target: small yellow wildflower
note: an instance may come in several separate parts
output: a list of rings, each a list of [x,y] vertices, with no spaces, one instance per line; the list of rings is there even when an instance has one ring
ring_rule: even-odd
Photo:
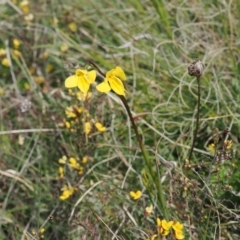
[[[14,38],[13,40],[13,44],[15,49],[18,49],[21,44],[21,43],[18,39]]]
[[[88,92],[90,85],[91,84],[95,81],[96,77],[96,72],[95,70],[89,71],[82,69],[78,69],[75,71],[75,75],[73,75],[69,77],[65,80],[65,87],[68,88],[78,87],[79,88],[81,92],[86,93]]]
[[[157,229],[158,233],[159,233],[164,236],[168,235],[173,224],[173,221],[171,221],[167,222],[165,219],[161,220],[158,218],[157,219]]]
[[[153,205],[151,204],[150,206],[145,208],[145,217],[148,217],[153,211]]]
[[[87,136],[91,131],[91,127],[92,129],[90,122],[86,122],[84,125],[84,131]]]
[[[24,88],[27,90],[31,89],[30,88],[30,84],[26,82],[24,84]]]
[[[83,165],[84,164],[87,163],[88,159],[87,155],[86,157],[85,155],[82,160]]]
[[[46,80],[45,79],[43,76],[34,76],[33,78],[35,83],[38,85],[40,85],[44,83],[45,83]]]
[[[77,116],[77,115],[74,108],[71,106],[72,107],[68,107],[65,109],[65,113],[67,117],[68,118],[76,118]]]
[[[233,142],[232,144],[232,140],[225,140],[224,143],[225,147],[227,150],[231,149]]]
[[[15,49],[13,51],[14,56],[18,57],[19,58],[20,58],[22,54],[21,53],[21,52]]]
[[[183,228],[183,224],[182,224],[179,222],[175,222],[172,226],[172,227],[174,230],[174,234],[176,239],[180,240],[184,239]]]
[[[151,238],[144,239],[147,240],[153,240],[157,239],[157,234],[153,234],[155,235],[151,236]]]
[[[216,144],[212,143],[208,145],[207,148],[208,152],[212,154],[213,155],[214,155],[216,150],[215,149],[215,145]]]
[[[74,169],[79,170],[80,169],[80,165],[75,158],[71,157],[69,160],[69,166]]]
[[[6,55],[6,50],[2,48],[0,48],[0,57],[2,57]]]
[[[67,51],[68,49],[68,45],[65,43],[61,45],[60,48],[61,52],[63,52],[63,53]]]
[[[1,63],[2,63],[3,66],[8,67],[10,66],[9,60],[5,57],[6,58],[3,58]]]
[[[101,123],[97,122],[96,121],[95,126],[99,132],[105,132],[106,131],[106,127],[104,127]]]
[[[25,16],[24,17],[25,21],[29,24],[31,24],[31,21],[34,19],[34,15],[31,13],[30,13]]]
[[[65,155],[57,161],[61,164],[66,164],[67,158]]]
[[[71,126],[70,122],[66,121],[65,122],[65,127],[68,129],[72,128],[71,127]]]
[[[19,6],[22,11],[26,14],[27,12],[28,14],[30,10],[29,6],[29,2],[26,0],[23,1],[19,3],[21,4]]]
[[[83,93],[79,91],[76,96],[77,96],[78,100],[83,101],[85,101],[91,98],[92,97],[92,93],[91,92]]]
[[[68,24],[68,28],[73,32],[75,33],[77,31],[77,27],[76,23],[72,22]]]
[[[73,187],[69,187],[66,185],[64,185],[61,190],[62,191],[62,195],[59,197],[61,200],[65,200],[70,197],[70,196],[74,194],[74,193],[77,189]]]
[[[64,178],[64,171],[63,167],[59,167],[58,172],[59,172],[59,176],[60,178]]]
[[[98,84],[96,87],[99,92],[103,92],[106,93],[112,90],[116,93],[120,95],[125,95],[125,89],[123,84],[122,81],[126,80],[126,76],[122,68],[118,66],[114,69],[113,69],[106,73],[106,76],[103,83]]]
[[[130,191],[130,196],[135,200],[139,199],[142,195],[142,192],[139,190],[135,192],[134,191]]]
[[[51,72],[54,68],[55,67],[51,64],[47,64],[46,69],[45,67],[45,71],[48,73]]]
[[[41,234],[45,232],[45,229],[43,228],[42,227],[39,231]]]

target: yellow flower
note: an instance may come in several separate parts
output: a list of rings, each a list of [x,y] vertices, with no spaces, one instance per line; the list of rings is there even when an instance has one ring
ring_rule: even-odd
[[[84,125],[84,131],[87,136],[89,134],[91,130],[91,126],[90,122],[86,122]]]
[[[66,121],[65,123],[65,127],[68,129],[72,128],[71,127],[71,126],[70,122]]]
[[[74,169],[79,170],[80,169],[80,165],[79,164],[75,158],[71,157],[69,160],[69,166]]]
[[[66,164],[67,158],[65,155],[57,161],[61,164]]]
[[[144,239],[147,240],[155,240],[157,238],[157,234],[153,234],[155,235],[151,236],[151,238]]]
[[[68,88],[78,87],[79,88],[81,92],[86,93],[88,92],[90,85],[90,84],[94,82],[96,78],[96,72],[95,70],[89,71],[82,69],[78,69],[75,71],[75,75],[73,75],[69,77],[65,80],[65,87]]]
[[[25,0],[19,3],[21,4],[19,6],[21,10],[25,13],[29,13],[30,9],[29,6],[29,2]]]
[[[30,24],[33,19],[34,19],[34,15],[31,13],[30,13],[26,15],[25,14],[24,18],[27,23]]]
[[[152,213],[153,209],[153,205],[151,204],[150,206],[145,208],[145,217],[147,217]]]
[[[126,76],[122,68],[117,66],[116,68],[111,70],[108,72],[107,73],[103,83],[98,84],[97,87],[96,87],[99,92],[103,92],[106,93],[112,90],[116,93],[120,95],[125,95],[125,89],[123,84],[122,81],[126,80]]]
[[[0,48],[0,57],[2,57],[6,55],[6,50],[2,48]]]
[[[34,76],[33,78],[35,83],[38,85],[40,85],[44,83],[45,83],[45,78],[42,76]]]
[[[62,178],[64,177],[64,171],[63,167],[59,167],[58,171],[59,173],[59,177]]]
[[[92,93],[91,92],[83,93],[79,91],[79,93],[78,91],[76,95],[78,99],[78,100],[83,101],[85,101],[91,98],[92,97]]]
[[[65,43],[61,45],[60,48],[61,52],[66,52],[68,49],[68,45]]]
[[[59,197],[61,200],[65,200],[71,196],[77,189],[73,187],[69,187],[66,185],[64,185],[61,190],[62,191],[62,195]]]
[[[210,143],[207,147],[208,152],[212,154],[213,156],[215,153],[215,145],[213,142],[211,145]]]
[[[164,218],[162,221],[158,218],[157,219],[157,227],[158,233],[159,233],[164,236],[168,235],[173,224],[173,221],[171,221],[167,222]]]
[[[174,233],[175,237],[177,240],[181,240],[184,239],[183,228],[183,224],[179,223],[181,222],[177,222],[173,224],[172,227],[174,229]]]
[[[5,58],[7,57],[3,58],[1,63],[2,63],[3,66],[8,67],[10,66],[10,64],[7,58]]]
[[[77,27],[76,23],[72,22],[68,24],[68,27],[72,32],[76,32],[77,31]]]
[[[96,129],[97,128],[99,132],[105,132],[106,131],[106,127],[104,127],[101,123],[97,122],[95,124]]]
[[[26,82],[24,84],[24,88],[27,90],[31,89],[30,88],[30,84]]]
[[[84,164],[87,163],[88,159],[87,155],[86,157],[85,155],[82,160],[83,165]]]
[[[131,191],[130,192],[130,196],[135,200],[139,199],[142,195],[142,192],[139,190],[135,192]]]
[[[233,142],[232,144],[232,140],[225,140],[224,143],[225,147],[227,150],[231,149]]]
[[[18,39],[13,39],[13,44],[15,49],[18,49],[21,43]]]
[[[71,106],[72,107],[68,107],[65,109],[65,113],[68,118],[73,118],[77,117],[77,115],[75,111],[74,112],[75,109]]]
[[[181,240],[184,239],[184,235],[182,231],[177,231],[173,232],[176,233],[174,235],[177,240]]]

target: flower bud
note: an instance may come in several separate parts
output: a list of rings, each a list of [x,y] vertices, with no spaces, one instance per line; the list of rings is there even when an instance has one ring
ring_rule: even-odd
[[[200,60],[196,59],[195,59],[192,64],[188,67],[188,74],[191,76],[200,77],[202,75],[204,67],[204,65]]]

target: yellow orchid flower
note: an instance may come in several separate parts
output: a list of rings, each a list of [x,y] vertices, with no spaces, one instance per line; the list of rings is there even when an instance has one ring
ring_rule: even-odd
[[[106,73],[106,76],[103,82],[97,85],[96,87],[99,92],[103,92],[106,93],[112,90],[116,93],[120,95],[125,95],[125,89],[123,84],[122,81],[126,80],[126,76],[122,68],[118,66],[114,69],[113,69]]]
[[[135,200],[139,199],[142,195],[142,192],[139,190],[135,192],[133,191],[130,192],[130,196]]]
[[[157,229],[160,234],[164,236],[168,235],[173,224],[173,221],[171,221],[167,222],[165,219],[161,220],[158,218],[157,219]]]
[[[84,69],[78,69],[75,71],[75,75],[73,75],[69,77],[65,80],[65,87],[68,88],[78,87],[79,88],[81,92],[86,93],[88,92],[90,85],[91,84],[95,81],[96,77],[96,71],[94,70],[88,71]]]

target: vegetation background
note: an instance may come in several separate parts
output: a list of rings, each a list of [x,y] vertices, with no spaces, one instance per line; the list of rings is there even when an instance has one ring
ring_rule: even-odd
[[[144,178],[145,164],[126,112],[115,94],[99,94],[92,85],[90,99],[82,101],[64,87],[64,81],[79,67],[83,68],[91,59],[104,73],[117,66],[121,66],[127,75],[126,98],[133,114],[144,144],[150,156],[153,168],[158,171],[159,181],[163,180],[163,191],[166,197],[171,217],[183,223],[185,239],[240,239],[239,212],[240,173],[239,169],[240,103],[240,30],[239,25],[240,1],[210,0],[193,1],[131,0],[126,1],[88,0],[52,0],[20,1],[0,0],[0,7],[0,194],[0,240],[14,239],[151,239],[157,232],[156,217],[163,218],[155,197],[156,192],[151,187],[151,180]],[[201,93],[200,122],[194,150],[190,163],[186,160],[191,147],[196,123],[198,88],[196,79],[188,75],[187,68],[196,57],[206,65],[201,80]],[[68,120],[65,109],[72,106],[84,107],[80,122],[74,125],[74,120]],[[86,135],[82,123],[87,119],[101,122],[108,129],[103,133],[94,128]],[[58,162],[64,157],[77,159],[83,169],[78,173],[68,166]],[[74,186],[74,194],[64,200],[59,199],[64,185]],[[128,192],[138,190],[143,193],[140,199],[133,201]],[[154,206],[154,211],[147,217],[145,207]],[[223,151],[226,138],[234,144]],[[163,163],[162,157],[171,163],[171,167]],[[170,234],[165,239],[174,239],[174,235]],[[103,79],[98,75],[97,83]],[[160,235],[154,239],[164,239]],[[59,169],[62,165],[64,173]],[[68,127],[67,120],[72,126]]]

